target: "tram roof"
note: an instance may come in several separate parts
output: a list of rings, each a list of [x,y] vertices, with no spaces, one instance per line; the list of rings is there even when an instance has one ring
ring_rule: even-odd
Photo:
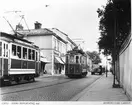
[[[15,39],[26,42],[31,44],[32,42],[29,41],[25,39],[20,38],[14,35],[8,34],[4,32],[0,32],[0,36],[6,37],[11,39]]]
[[[78,49],[74,49],[69,51],[68,52],[68,53],[73,54],[80,54],[85,55],[85,52],[82,50]]]

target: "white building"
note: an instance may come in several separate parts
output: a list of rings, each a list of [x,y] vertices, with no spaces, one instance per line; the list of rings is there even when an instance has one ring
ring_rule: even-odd
[[[52,74],[64,73],[65,67],[65,55],[68,50],[73,49],[71,48],[77,45],[66,35],[66,34],[55,28],[49,29],[45,28],[41,28],[41,24],[37,22],[36,24],[35,22],[35,29],[31,29],[30,31],[28,30],[23,30],[18,32],[21,33],[25,35],[25,37],[23,38],[25,38],[33,42],[34,42],[35,45],[39,46],[39,47],[41,51],[42,54],[43,52],[43,56],[45,56],[49,62],[45,65],[45,69],[47,72],[48,73],[54,75]]]

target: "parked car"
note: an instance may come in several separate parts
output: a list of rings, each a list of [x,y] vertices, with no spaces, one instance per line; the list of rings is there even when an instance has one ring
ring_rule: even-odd
[[[94,75],[95,73],[99,73],[97,74],[102,75],[103,69],[102,71],[102,66],[98,66],[100,67],[96,67],[92,69],[91,74],[92,75]]]

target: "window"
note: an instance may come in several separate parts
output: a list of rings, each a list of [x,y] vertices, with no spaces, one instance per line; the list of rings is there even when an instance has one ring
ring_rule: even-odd
[[[17,55],[20,59],[21,57],[21,47],[19,46],[17,46]]]
[[[82,63],[82,56],[80,56],[80,63]]]
[[[23,59],[27,59],[27,48],[24,48],[23,46]]]
[[[16,45],[12,45],[12,55],[16,56]]]
[[[68,63],[74,63],[74,55],[70,55],[70,59],[69,60],[70,62]]]
[[[79,56],[76,56],[76,63],[79,63]]]
[[[35,52],[36,51],[32,50],[32,60],[35,60]]]
[[[31,60],[32,52],[31,54],[31,49],[28,49],[28,59]]]
[[[38,61],[38,52],[36,52],[36,61]]]
[[[60,41],[60,52],[62,52],[62,43]]]
[[[59,41],[57,39],[57,49],[59,52]]]
[[[0,56],[2,56],[2,42],[0,42]]]
[[[5,46],[5,42],[4,45],[4,52],[3,56],[5,57],[6,50]]]
[[[54,48],[56,51],[56,39],[54,39]]]
[[[6,44],[6,57],[8,57],[8,44]]]

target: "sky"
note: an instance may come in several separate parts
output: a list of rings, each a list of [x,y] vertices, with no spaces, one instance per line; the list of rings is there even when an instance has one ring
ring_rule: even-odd
[[[0,6],[0,31],[9,33],[12,29],[7,22],[8,21],[12,26],[14,30],[16,26],[20,21],[22,17],[19,16],[24,15],[27,24],[29,28],[30,29],[34,29],[34,23],[37,21],[41,23],[42,24],[42,28],[57,28],[61,31],[67,34],[70,38],[74,40],[76,39],[80,39],[84,41],[83,45],[83,49],[86,51],[98,51],[98,46],[97,42],[100,35],[99,28],[99,20],[97,10],[99,8],[106,4],[107,0],[2,0]],[[24,29],[28,29],[24,21],[22,19],[21,23],[24,27]],[[106,61],[103,55],[101,55],[102,62],[105,66]],[[17,12],[12,12],[14,11],[19,11]],[[48,5],[47,7],[45,6]]]
[[[34,29],[34,23],[37,21],[41,23],[42,23],[42,28],[57,28],[68,35],[71,39],[80,39],[84,40],[84,47],[83,47],[85,51],[98,51],[98,47],[97,42],[100,35],[98,27],[99,25],[99,20],[97,12],[96,12],[98,8],[101,8],[101,6],[106,4],[106,0],[3,0],[0,6],[0,31],[8,32],[12,30],[6,20],[8,20],[14,29],[15,29],[15,25],[19,23],[21,19],[20,15],[24,15],[26,21],[29,28],[30,29]],[[27,27],[23,20],[22,19],[21,23],[24,27],[24,29],[27,29]],[[11,11],[19,11],[16,13]],[[44,6],[48,4],[48,7]],[[5,19],[3,17],[4,15]]]

